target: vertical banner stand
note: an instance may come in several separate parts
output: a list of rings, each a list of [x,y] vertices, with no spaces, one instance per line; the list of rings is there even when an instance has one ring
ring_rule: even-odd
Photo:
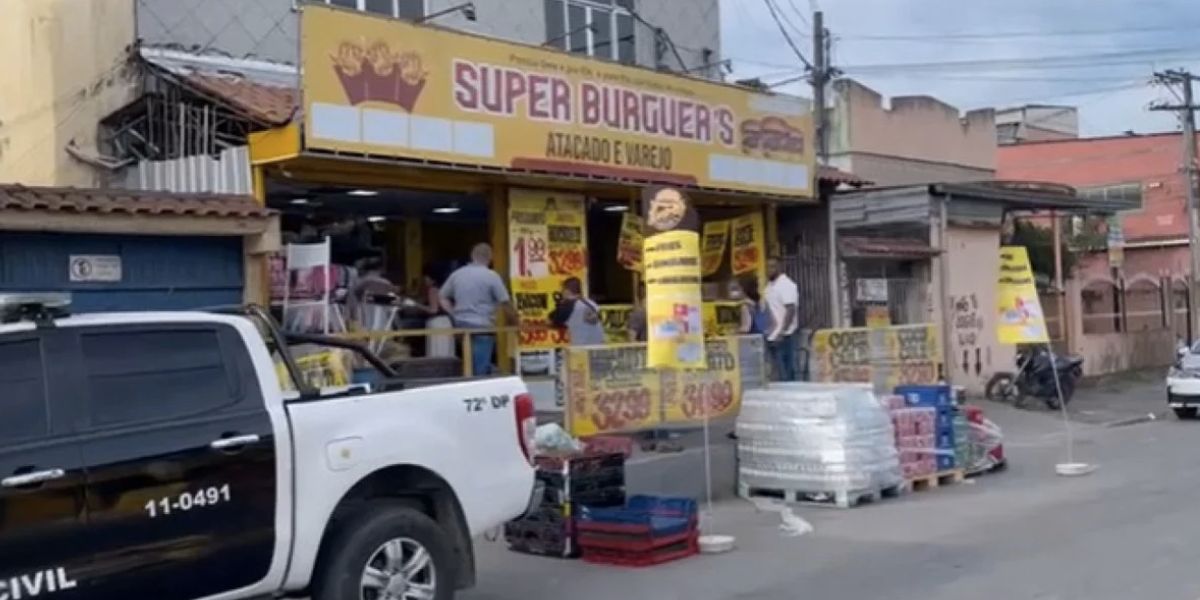
[[[1051,361],[1051,368],[1055,383],[1057,398],[1064,426],[1066,445],[1066,462],[1056,464],[1056,473],[1061,476],[1083,476],[1095,471],[1096,466],[1089,463],[1075,462],[1074,449],[1074,438],[1066,403],[1062,391],[1057,365],[1057,358],[1050,344],[1046,343],[1046,348]]]

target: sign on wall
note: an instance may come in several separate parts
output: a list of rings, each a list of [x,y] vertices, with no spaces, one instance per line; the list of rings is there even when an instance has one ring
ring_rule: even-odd
[[[695,78],[663,73],[401,21],[311,5],[304,7],[301,22],[301,52],[305,148],[457,164],[710,188],[812,197],[813,152],[810,104],[799,98],[767,94]]]
[[[122,281],[123,276],[121,257],[116,255],[70,255],[68,260],[69,270],[69,282],[93,282],[114,283]]]

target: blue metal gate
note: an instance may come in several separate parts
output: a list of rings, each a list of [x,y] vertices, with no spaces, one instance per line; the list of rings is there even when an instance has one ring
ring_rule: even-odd
[[[63,291],[72,293],[72,312],[160,310],[180,310],[241,303],[243,290],[242,238],[238,237],[192,237],[48,233],[0,232],[0,292]],[[115,281],[79,281],[88,277],[71,277],[71,259],[80,256],[102,256],[111,264],[116,262],[111,257],[119,258],[120,278]]]

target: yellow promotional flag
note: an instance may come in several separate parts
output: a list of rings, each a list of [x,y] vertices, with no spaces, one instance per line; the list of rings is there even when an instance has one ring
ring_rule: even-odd
[[[997,335],[999,343],[1014,344],[1049,343],[1049,338],[1026,248],[1021,246],[1002,246],[1000,250],[1000,262],[997,288],[998,316]]]
[[[707,222],[703,224],[702,273],[706,277],[715,274],[720,268],[723,260],[730,229],[730,220],[725,220]]]
[[[647,234],[643,248],[644,277],[646,286],[647,324],[647,368],[701,368],[705,366],[705,356],[701,286],[700,241],[697,216],[687,197],[677,189],[665,187],[647,189],[644,194]]]

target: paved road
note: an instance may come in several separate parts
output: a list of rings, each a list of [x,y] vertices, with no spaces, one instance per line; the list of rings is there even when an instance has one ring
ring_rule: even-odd
[[[499,543],[481,543],[479,588],[462,596],[470,600],[591,599],[771,599],[822,598],[828,600],[892,599],[903,600],[1025,599],[1062,600],[1200,599],[1200,517],[1194,509],[1200,499],[1200,469],[1195,468],[1200,424],[1161,420],[1120,427],[1078,423],[1076,457],[1100,466],[1096,472],[1081,478],[1057,478],[1052,467],[1064,457],[1061,423],[1048,414],[989,405],[989,414],[1005,429],[1012,465],[1007,472],[979,478],[976,482],[917,494],[851,510],[800,508],[796,512],[813,524],[816,532],[797,538],[783,537],[778,530],[779,517],[739,501],[722,501],[716,512],[717,530],[738,535],[739,549],[728,555],[698,558],[643,570],[628,570],[512,554]],[[1123,390],[1132,406],[1113,410],[1134,413],[1161,400],[1151,381]]]

